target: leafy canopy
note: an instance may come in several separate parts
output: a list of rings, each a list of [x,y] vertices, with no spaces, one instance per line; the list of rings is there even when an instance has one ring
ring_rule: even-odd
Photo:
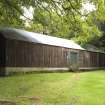
[[[102,32],[100,28],[100,23],[103,23],[105,20],[105,5],[104,0],[0,0],[0,20],[1,26],[21,27],[31,31],[40,32],[59,37],[63,37],[69,39],[73,39],[82,45],[89,43],[95,39],[102,37]],[[94,5],[96,9],[90,12],[89,12],[86,10],[83,11],[82,8],[84,3],[89,3]],[[24,11],[22,7],[29,9],[31,6],[33,9],[33,18],[29,18],[29,17],[24,15]],[[23,23],[25,23],[28,22],[29,26],[27,28],[26,25]],[[23,16],[24,18],[24,20],[19,17]]]

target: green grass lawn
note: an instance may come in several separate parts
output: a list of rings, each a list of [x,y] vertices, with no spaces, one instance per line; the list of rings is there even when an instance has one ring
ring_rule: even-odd
[[[0,77],[0,100],[10,100],[15,102],[19,105],[105,105],[105,71],[103,70],[99,70],[101,71],[84,72],[78,73],[45,73],[29,74],[6,77]]]

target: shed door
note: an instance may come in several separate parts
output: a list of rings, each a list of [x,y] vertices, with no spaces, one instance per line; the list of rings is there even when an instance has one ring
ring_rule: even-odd
[[[78,67],[78,53],[76,52],[71,51],[70,54],[70,65],[71,69],[77,69]]]

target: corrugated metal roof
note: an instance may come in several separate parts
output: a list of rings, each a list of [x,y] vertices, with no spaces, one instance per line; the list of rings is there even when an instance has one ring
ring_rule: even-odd
[[[25,31],[25,30],[18,29],[12,28],[2,28],[1,30],[0,28],[0,32],[2,32],[5,38],[12,39],[20,40],[25,41],[37,43],[45,44],[50,45],[63,47],[77,49],[84,50],[81,46],[75,43],[74,41],[61,38],[54,37],[50,36],[37,33]]]

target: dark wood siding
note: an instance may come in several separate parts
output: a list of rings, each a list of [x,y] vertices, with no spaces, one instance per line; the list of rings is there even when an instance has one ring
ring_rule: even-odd
[[[98,67],[99,66],[98,61],[99,60],[98,57],[98,53],[94,52],[90,52],[90,67]]]
[[[58,68],[66,67],[70,67],[71,63],[71,59],[68,59],[70,52],[72,52],[73,51],[78,53],[78,67],[86,68],[95,67],[105,67],[105,53],[103,53],[87,51],[72,49],[65,48],[61,47],[47,45],[31,43],[23,41],[13,40],[6,40],[6,52],[6,56],[5,55],[5,44],[3,44],[5,41],[3,38],[0,38],[1,39],[3,39],[0,41],[1,43],[1,47],[2,51],[0,51],[0,56],[2,60],[0,61],[2,61],[1,65],[5,65],[5,57],[6,57],[6,65],[8,67],[60,67]]]
[[[79,58],[80,56],[79,61],[79,67],[83,67],[81,68],[86,67],[90,67],[90,53],[86,51],[80,51],[79,54]]]
[[[4,37],[3,37],[1,33],[0,34],[0,67],[4,67],[5,65],[5,41],[6,41]]]
[[[65,48],[52,46],[39,44],[25,42],[21,41],[13,40],[7,40],[6,45],[7,49],[6,50],[6,58],[7,56],[6,66],[11,67],[66,67],[68,66],[67,57],[67,51],[70,50]]]
[[[86,66],[86,68],[95,67],[105,67],[105,53],[96,52],[88,51],[80,51],[79,54],[79,67],[81,67],[85,68]]]
[[[105,67],[105,53],[99,53],[99,67]]]

